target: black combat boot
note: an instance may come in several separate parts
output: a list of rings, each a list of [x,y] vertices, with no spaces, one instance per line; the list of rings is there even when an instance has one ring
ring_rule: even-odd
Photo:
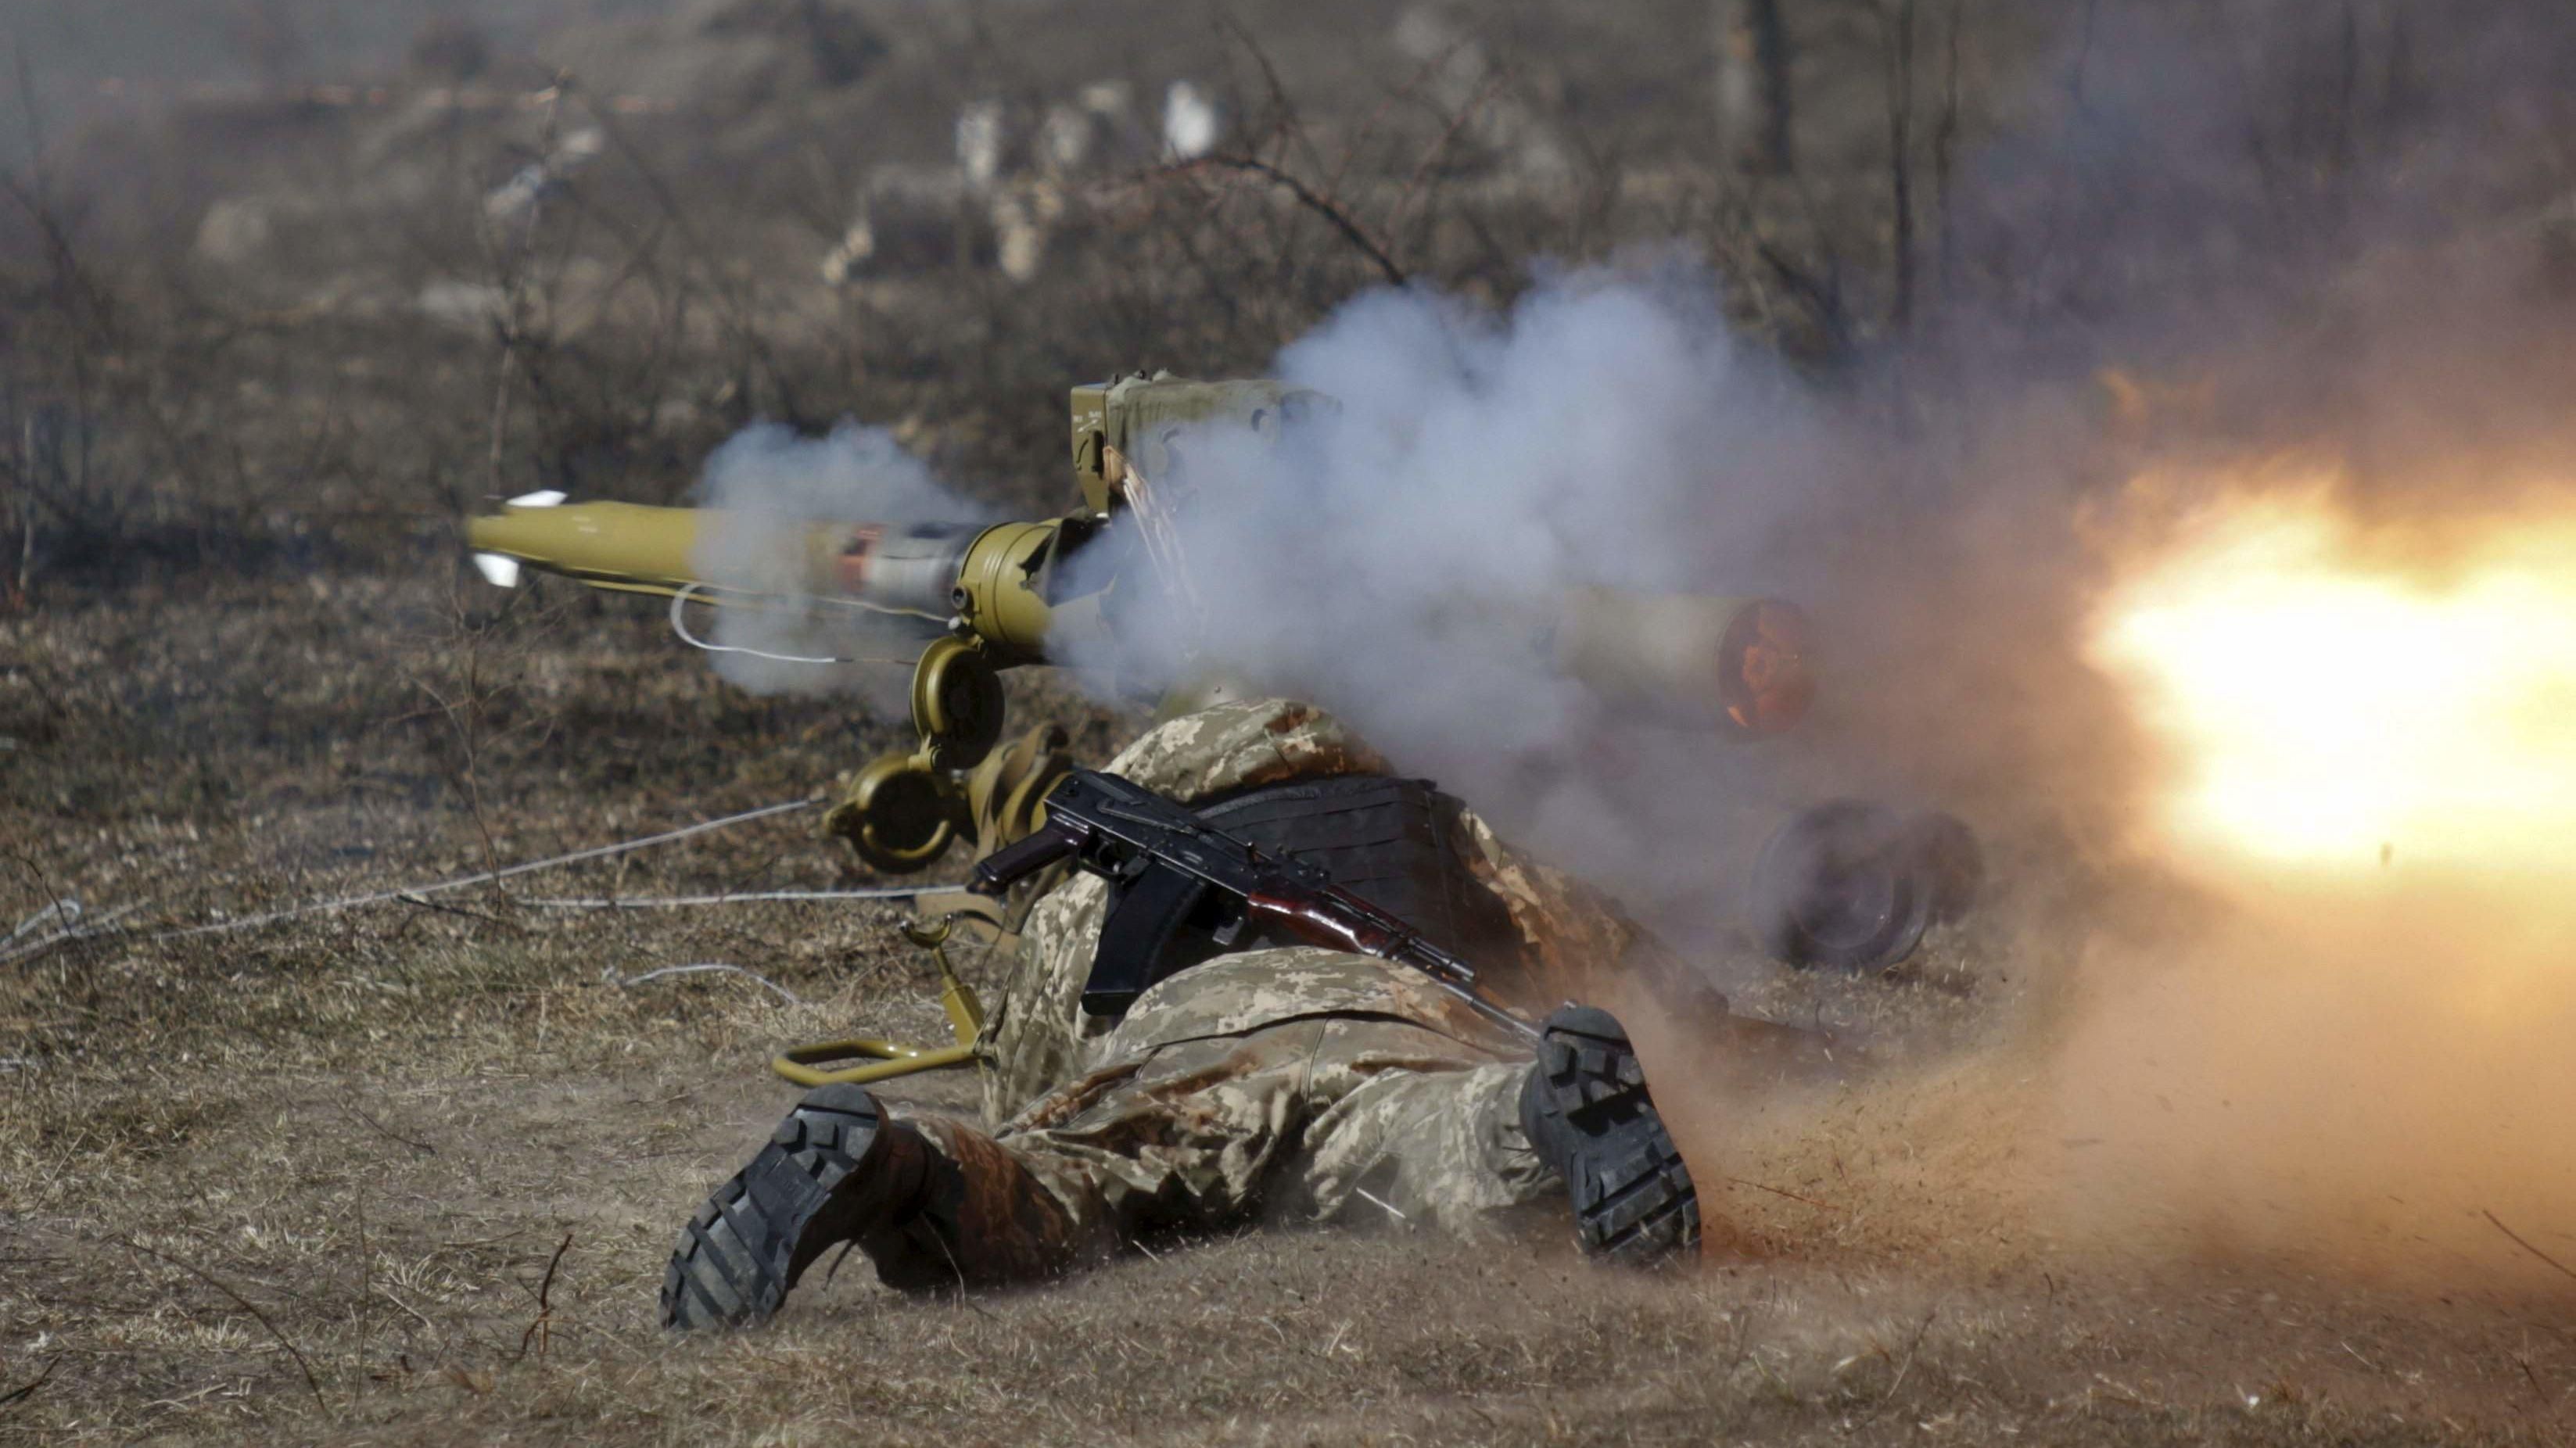
[[[1575,1211],[1578,1239],[1586,1253],[1617,1261],[1651,1264],[1697,1252],[1702,1229],[1693,1180],[1652,1102],[1638,1058],[1623,1027],[1608,1011],[1569,1004],[1547,1017],[1535,1067],[1524,1090],[1521,1107],[1522,1127],[1536,1149],[1566,1179]]]
[[[714,1192],[684,1228],[668,1266],[660,1298],[665,1327],[747,1326],[771,1316],[810,1265],[837,1243],[892,1238],[919,1216],[929,1192],[935,1154],[915,1128],[889,1120],[873,1096],[857,1085],[836,1084],[817,1088],[803,1098],[746,1167]]]
[[[838,1243],[854,1242],[887,1285],[909,1292],[980,1286],[1047,1277],[1106,1244],[1085,1238],[1073,1216],[1000,1141],[962,1122],[936,1117],[891,1121],[873,1096],[856,1085],[835,1084],[808,1092],[744,1169],[716,1190],[685,1227],[667,1268],[661,1303],[663,1323],[678,1328],[751,1325],[773,1315],[808,1267]]]

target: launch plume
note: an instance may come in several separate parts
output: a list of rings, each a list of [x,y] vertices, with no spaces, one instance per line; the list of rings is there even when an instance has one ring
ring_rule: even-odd
[[[845,422],[825,436],[810,439],[776,423],[754,426],[733,437],[709,457],[696,492],[697,501],[718,515],[701,534],[692,563],[709,582],[750,593],[779,595],[775,606],[713,609],[714,667],[729,681],[757,692],[821,693],[856,687],[889,704],[901,698],[916,643],[893,625],[871,628],[861,617],[808,598],[802,524],[813,522],[961,522],[977,520],[989,511],[940,484],[925,461],[908,451],[886,430]],[[853,659],[845,666],[799,662],[814,659]]]

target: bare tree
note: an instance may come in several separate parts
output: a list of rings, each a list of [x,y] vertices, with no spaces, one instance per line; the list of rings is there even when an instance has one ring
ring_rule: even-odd
[[[1793,169],[1791,130],[1793,115],[1790,47],[1779,0],[1716,0],[1714,8],[1717,51],[1715,86],[1721,142],[1733,164],[1757,175],[1786,175]]]
[[[1953,182],[1961,112],[1960,71],[1960,39],[1965,0],[1951,0],[1948,13],[1941,96],[1931,138],[1937,233],[1936,251],[1938,281],[1945,295],[1954,282]]]
[[[1917,0],[1893,0],[1893,5],[1881,12],[1885,26],[1886,90],[1889,137],[1892,223],[1893,323],[1901,329],[1912,320],[1915,293],[1914,238],[1916,219],[1912,185],[1912,122],[1914,106],[1914,71]]]

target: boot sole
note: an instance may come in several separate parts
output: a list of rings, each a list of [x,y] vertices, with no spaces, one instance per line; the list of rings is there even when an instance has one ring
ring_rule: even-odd
[[[1578,1240],[1588,1254],[1616,1261],[1650,1264],[1697,1252],[1702,1226],[1694,1182],[1648,1094],[1641,1065],[1623,1028],[1606,1011],[1577,1007],[1549,1017],[1540,1049],[1537,1088],[1525,1101],[1524,1128],[1543,1155],[1562,1166],[1575,1210]]]
[[[683,1330],[752,1325],[773,1316],[805,1269],[833,1244],[853,1237],[858,1205],[838,1187],[867,1164],[883,1119],[878,1102],[858,1085],[830,1085],[811,1091],[781,1122],[770,1140],[745,1168],[713,1192],[686,1225],[670,1258],[660,1299],[662,1325]]]

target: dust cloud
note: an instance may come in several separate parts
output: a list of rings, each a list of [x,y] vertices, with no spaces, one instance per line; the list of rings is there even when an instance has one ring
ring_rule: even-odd
[[[2068,1022],[2053,1077],[2053,1130],[2065,1148],[2065,1207],[2109,1240],[2126,1238],[2205,1252],[2290,1256],[2430,1286],[2491,1276],[2550,1286],[2551,1268],[2505,1234],[2510,1230],[2563,1262],[2576,1252],[2576,1142],[2563,1105],[2576,1096],[2575,910],[2531,894],[2396,880],[2378,889],[2278,894],[2180,951],[2099,950],[2087,958],[2082,1006]]]

